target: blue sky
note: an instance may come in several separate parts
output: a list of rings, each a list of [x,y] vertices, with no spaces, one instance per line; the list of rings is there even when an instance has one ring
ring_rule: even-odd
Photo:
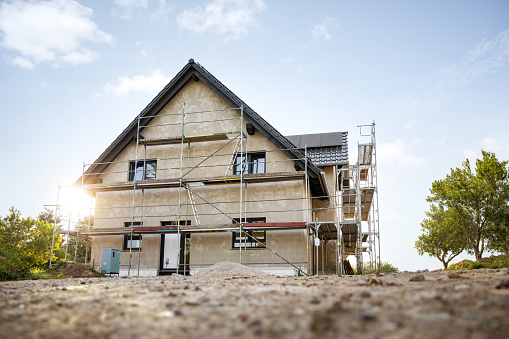
[[[55,1],[0,1],[0,110],[3,132],[0,202],[0,215],[5,216],[12,205],[26,216],[37,216],[45,204],[55,204],[58,183],[69,185],[81,175],[83,162],[91,163],[181,68],[192,58],[204,66],[283,134],[348,131],[352,159],[358,139],[357,125],[376,122],[379,168],[379,184],[382,260],[408,270],[440,268],[439,260],[418,256],[413,247],[428,206],[425,200],[433,180],[444,178],[452,167],[458,167],[466,158],[475,159],[483,149],[493,151],[499,159],[509,160],[509,1],[289,1],[215,0],[193,1],[145,0],[84,1],[59,0]]]

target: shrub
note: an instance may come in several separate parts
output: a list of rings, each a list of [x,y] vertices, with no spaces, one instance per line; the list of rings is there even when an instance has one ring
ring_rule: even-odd
[[[46,271],[44,269],[38,268],[34,268],[30,270],[29,276],[27,280],[33,280],[48,279],[48,275]]]
[[[392,264],[387,262],[383,262],[381,263],[381,267],[379,271],[375,269],[375,263],[372,262],[368,262],[364,264],[364,274],[386,273],[398,273],[399,269]]]

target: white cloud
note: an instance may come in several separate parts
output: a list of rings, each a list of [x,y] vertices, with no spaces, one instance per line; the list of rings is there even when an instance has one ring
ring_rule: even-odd
[[[29,70],[36,68],[36,65],[32,62],[26,58],[17,56],[19,57],[16,57],[8,59],[12,64],[27,69],[31,69]]]
[[[140,52],[142,56],[146,58],[150,56],[151,54],[152,49],[149,43],[147,42],[139,41],[137,42],[136,42],[135,46],[139,48],[139,52]]]
[[[403,127],[403,129],[408,130],[413,128],[418,121],[417,120],[413,120],[409,122],[404,124]]]
[[[113,12],[120,17],[125,19],[129,19],[133,17],[134,12],[140,9],[147,9],[150,0],[115,0],[114,3],[118,8]]]
[[[166,0],[159,0],[157,9],[153,9],[153,6],[150,6],[151,2],[150,0],[115,0],[116,9],[114,9],[113,14],[118,16],[124,19],[132,19],[135,15],[138,19],[140,17],[143,19],[154,20],[161,19],[166,20],[167,16],[171,11],[170,7],[166,5]]]
[[[483,80],[484,77],[502,72],[507,74],[507,67],[509,64],[509,28],[500,32],[497,36],[490,40],[481,42],[466,52],[460,60],[438,70],[430,75],[431,83],[425,88],[417,92],[408,94],[402,99],[401,104],[405,109],[419,107],[424,108],[439,109],[449,103],[449,94],[453,88]]]
[[[330,31],[335,28],[339,28],[339,26],[333,18],[327,17],[322,20],[322,22],[314,26],[311,32],[312,32],[313,38],[316,40],[323,40],[327,41],[331,40],[332,37]]]
[[[251,29],[259,25],[254,15],[266,9],[265,3],[261,0],[214,0],[200,7],[196,7],[192,10],[186,10],[178,15],[177,20],[178,26],[182,29],[188,30],[199,33],[210,31],[226,36],[226,40],[233,39],[240,39],[246,37]]]
[[[86,42],[97,43],[113,43],[113,37],[98,29],[96,25],[91,19],[93,13],[92,9],[86,7],[73,0],[54,0],[39,2],[28,2],[16,1],[0,4],[0,30],[3,38],[0,44],[1,47],[14,51],[18,55],[6,57],[12,64],[28,69],[32,69],[41,64],[48,64],[53,67],[59,67],[66,64],[74,65],[91,62],[98,57],[98,53],[84,46]]]
[[[150,71],[148,75],[136,75],[132,77],[119,77],[116,84],[107,83],[104,88],[104,93],[109,96],[111,95],[116,96],[126,96],[129,92],[134,91],[143,91],[156,92],[162,89],[171,79],[170,77],[164,75],[161,70],[157,69],[156,70]]]
[[[398,139],[393,142],[389,143],[384,143],[378,146],[378,153],[377,157],[378,161],[385,163],[394,163],[401,167],[406,167],[417,168],[424,164],[425,162],[424,158],[414,155],[406,154],[404,140]]]
[[[439,85],[446,86],[469,83],[481,76],[495,73],[500,68],[509,63],[509,28],[498,34],[494,39],[488,41],[484,41],[480,43],[472,49],[466,52],[464,56],[460,62],[438,71],[434,75]]]
[[[492,152],[498,151],[503,149],[504,148],[503,145],[496,140],[490,137],[485,137],[481,142],[484,150]]]

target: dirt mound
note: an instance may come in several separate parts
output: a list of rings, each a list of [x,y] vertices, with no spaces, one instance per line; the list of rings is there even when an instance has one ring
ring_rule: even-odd
[[[83,266],[69,261],[61,261],[48,272],[52,278],[76,278],[93,277],[102,276],[98,273],[93,271],[88,267]]]
[[[255,268],[249,267],[243,265],[238,263],[228,262],[219,262],[219,263],[204,269],[199,270],[195,275],[200,277],[213,276],[231,276],[254,277],[259,277],[268,276],[268,274],[262,271]]]

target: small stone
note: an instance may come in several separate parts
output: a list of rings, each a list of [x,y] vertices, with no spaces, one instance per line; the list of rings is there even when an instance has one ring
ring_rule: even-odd
[[[414,282],[426,281],[425,280],[425,279],[424,275],[420,274],[418,275],[416,275],[410,278],[409,281]]]
[[[368,279],[368,284],[371,285],[381,285],[383,284],[381,280],[378,278],[374,276],[373,276]]]
[[[450,272],[452,273],[448,273],[447,275],[449,279],[456,279],[460,278],[460,273],[458,272]]]
[[[489,323],[489,326],[494,329],[499,328],[500,324],[500,320],[497,318],[493,318],[495,319],[491,319]]]
[[[185,305],[190,306],[199,306],[201,304],[198,300],[194,300],[190,299],[192,300],[187,300],[185,301]]]
[[[162,318],[171,318],[175,317],[175,312],[171,310],[167,310],[162,312],[161,312],[157,314],[157,317]]]
[[[371,296],[371,292],[370,292],[366,290],[365,290],[361,292],[360,296],[363,298],[370,298]]]
[[[254,321],[250,326],[252,331],[255,335],[259,335],[263,332],[263,328],[261,322],[262,321],[256,320],[258,321]]]
[[[455,290],[462,291],[469,290],[470,288],[470,286],[469,285],[461,284],[463,285],[459,285],[455,286]]]
[[[509,279],[504,279],[500,281],[495,287],[497,289],[504,289],[509,288]]]
[[[376,319],[376,314],[370,311],[364,311],[361,315],[362,319],[366,321],[372,321]]]
[[[243,322],[247,321],[248,317],[248,315],[244,313],[243,313],[239,315],[239,320],[241,320]]]
[[[450,314],[446,313],[435,313],[430,316],[431,320],[438,321],[446,321],[450,320],[451,316]]]

